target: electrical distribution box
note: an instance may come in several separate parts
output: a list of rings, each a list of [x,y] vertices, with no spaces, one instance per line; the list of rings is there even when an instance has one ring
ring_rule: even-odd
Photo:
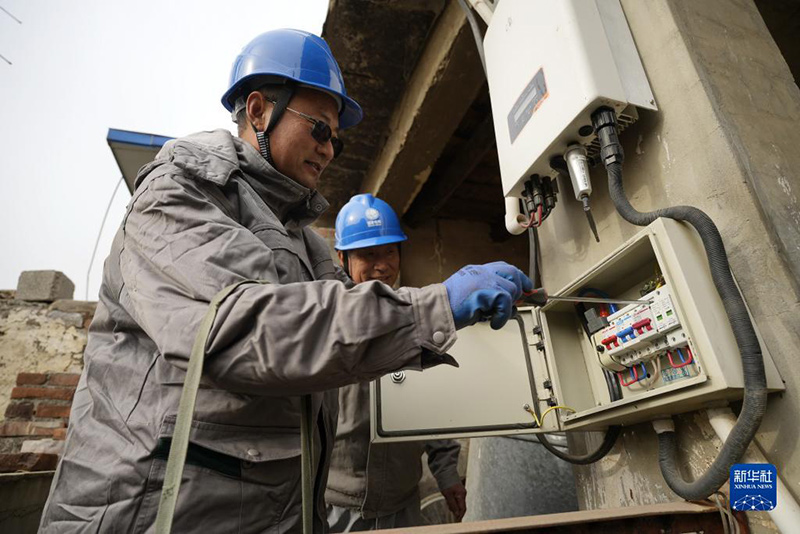
[[[504,195],[520,197],[524,182],[530,175],[552,176],[551,159],[563,155],[571,143],[587,145],[590,155],[600,150],[592,128],[591,114],[603,105],[615,109],[621,129],[638,119],[636,107],[656,110],[655,101],[619,0],[504,0],[497,5],[484,38],[484,49]]]
[[[451,353],[462,367],[441,366],[424,372],[407,371],[384,377],[373,383],[371,394],[372,438],[378,442],[579,430],[599,430],[612,425],[628,425],[711,406],[721,401],[740,399],[744,389],[740,354],[721,301],[715,290],[700,237],[688,226],[669,219],[658,219],[590,270],[553,295],[560,296],[604,295],[625,300],[644,300],[644,304],[631,304],[612,309],[605,305],[585,304],[581,310],[573,303],[552,301],[542,308],[525,308],[499,332],[481,324],[461,330]],[[762,342],[768,391],[785,389],[771,357]],[[530,411],[544,420],[540,429]],[[550,410],[554,406],[570,407]]]

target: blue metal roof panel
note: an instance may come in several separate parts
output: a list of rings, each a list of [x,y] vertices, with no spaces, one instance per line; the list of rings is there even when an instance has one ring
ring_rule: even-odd
[[[112,142],[147,147],[162,147],[165,143],[173,138],[164,136],[109,128],[107,137],[107,141],[110,145]]]
[[[133,193],[135,179],[140,168],[153,160],[166,142],[173,138],[169,137],[110,128],[108,131],[107,140],[109,146],[126,183],[129,192]]]

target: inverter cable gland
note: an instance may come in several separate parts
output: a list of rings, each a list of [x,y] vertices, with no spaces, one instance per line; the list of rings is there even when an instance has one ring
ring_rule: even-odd
[[[566,162],[575,197],[581,203],[589,225],[597,242],[599,242],[599,237],[594,219],[590,207],[589,198],[592,192],[592,188],[589,171],[589,165],[586,148],[579,144],[573,144],[568,147],[564,154],[564,158]]]

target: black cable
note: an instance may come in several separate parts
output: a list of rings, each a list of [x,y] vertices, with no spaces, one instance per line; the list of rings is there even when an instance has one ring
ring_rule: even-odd
[[[615,374],[608,370],[604,370],[604,375],[607,385],[611,402],[622,399],[622,393],[621,388]]]
[[[529,251],[531,270],[530,268],[531,280],[535,288],[536,287],[540,287],[538,280],[539,267],[536,253],[539,244],[538,239],[538,229],[535,227],[528,227],[527,231],[529,238]]]
[[[478,52],[481,63],[485,74],[488,79],[488,73],[486,68],[486,64],[482,40],[482,36],[477,21],[471,8],[466,4],[465,0],[457,0],[464,11],[471,28]]]
[[[576,455],[565,453],[559,450],[548,441],[545,434],[538,434],[536,435],[541,444],[550,452],[557,457],[569,463],[579,465],[586,465],[597,462],[608,454],[615,444],[618,437],[621,432],[621,426],[610,426],[607,430],[602,443],[595,451],[584,455]]]
[[[693,225],[702,239],[715,287],[720,296],[740,351],[744,378],[744,400],[742,409],[735,425],[717,457],[707,471],[695,481],[687,482],[679,471],[678,446],[674,430],[658,434],[659,448],[659,462],[663,476],[670,488],[678,495],[687,500],[702,500],[713,494],[728,480],[730,467],[741,458],[760,425],[767,403],[766,379],[761,349],[743,299],[733,279],[721,235],[709,216],[697,208],[689,206],[676,206],[649,212],[640,212],[633,208],[625,194],[622,179],[622,165],[624,156],[618,137],[615,112],[607,108],[601,108],[592,115],[592,122],[601,144],[601,157],[608,173],[610,196],[619,214],[627,221],[639,226],[646,226],[662,216]]]
[[[536,434],[537,439],[550,453],[567,462],[578,465],[586,465],[596,462],[604,457],[613,447],[621,431],[621,426],[613,426],[608,428],[601,444],[595,451],[584,455],[575,455],[563,452],[550,443],[544,433]],[[540,275],[539,263],[540,257],[540,250],[537,229],[529,226],[528,231],[530,249],[529,254],[530,258],[529,277],[533,283],[534,287],[540,287],[537,282]],[[522,206],[529,218],[531,216],[524,201]],[[538,411],[538,399],[534,399],[534,410]],[[611,387],[609,383],[609,391],[613,398]],[[541,419],[541,413],[536,415]]]
[[[538,280],[539,276],[539,258],[538,252],[539,248],[538,229],[537,227],[532,225],[527,227],[527,233],[529,240],[529,277],[532,282],[534,287],[540,287]],[[527,202],[522,202],[523,211],[527,220],[530,221],[532,215],[528,207]]]

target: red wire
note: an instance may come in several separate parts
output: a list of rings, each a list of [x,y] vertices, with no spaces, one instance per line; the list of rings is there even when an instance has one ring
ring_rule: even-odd
[[[620,381],[621,385],[627,387],[639,380],[638,372],[635,366],[631,368],[627,368],[632,372],[633,377],[632,380],[626,383],[622,377],[622,372],[618,372],[618,377]]]
[[[527,222],[523,223],[520,223],[520,227],[521,226],[524,228],[528,228],[532,227],[534,220],[534,216],[532,215]]]
[[[527,228],[536,227],[535,219],[536,215],[535,213],[532,213],[530,217],[526,223],[520,223],[520,224],[523,228]]]
[[[666,351],[668,356],[669,361],[672,367],[677,369],[678,368],[684,367],[692,363],[693,357],[691,351],[687,346],[687,350],[689,354],[689,358],[679,364],[675,363],[672,357],[672,353],[670,351]]]
[[[541,205],[537,207],[536,212],[531,214],[529,221],[526,223],[519,224],[524,228],[536,227],[537,228],[541,226],[543,219],[542,215],[543,209]]]

